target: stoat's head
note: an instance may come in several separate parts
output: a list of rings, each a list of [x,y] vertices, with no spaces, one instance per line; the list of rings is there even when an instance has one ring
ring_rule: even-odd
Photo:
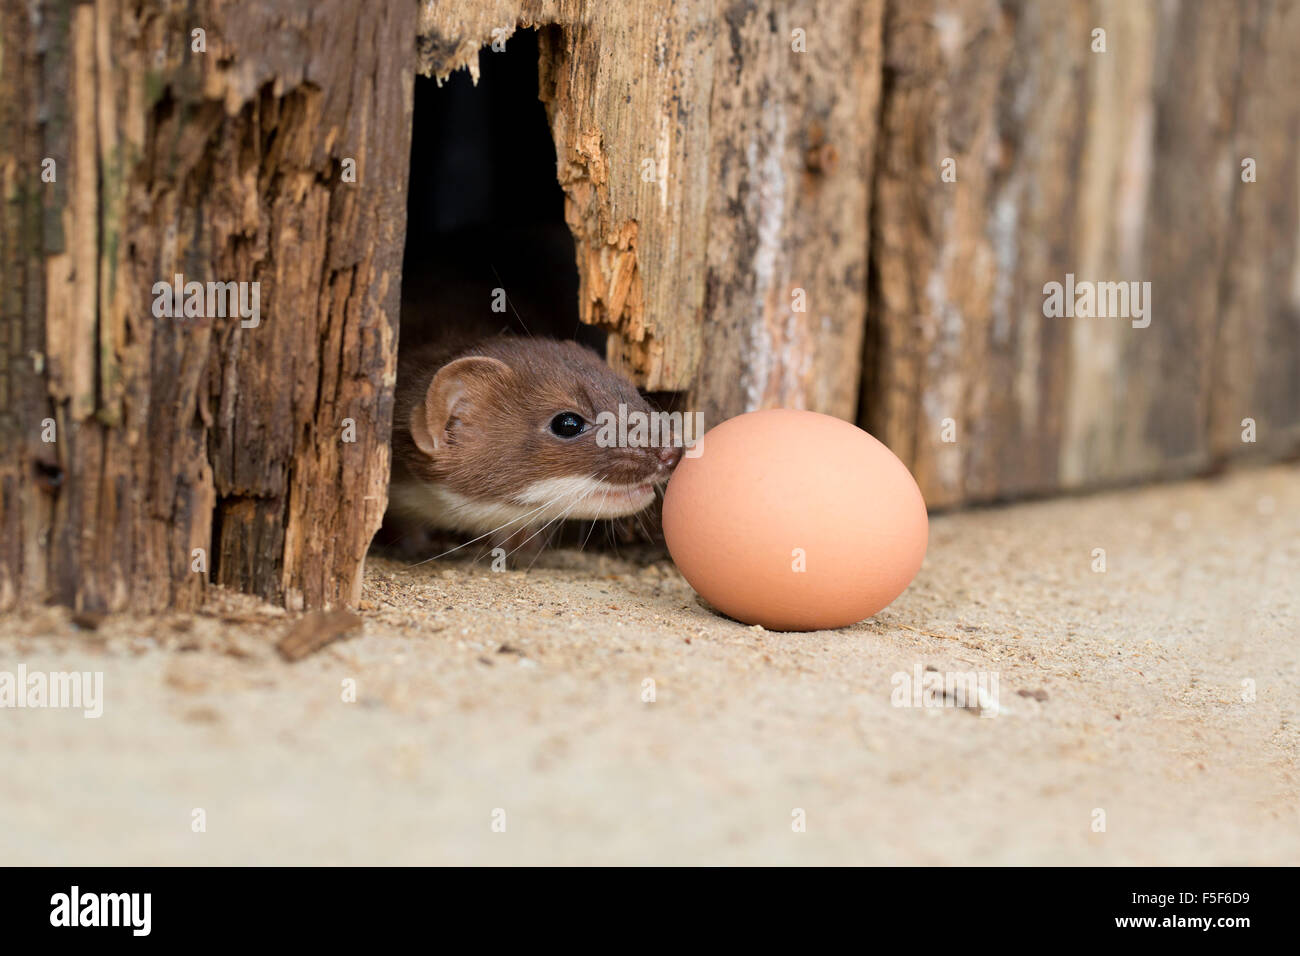
[[[655,413],[630,383],[592,352],[573,342],[505,337],[486,341],[442,366],[431,378],[421,400],[410,405],[408,426],[413,447],[404,464],[413,475],[437,486],[429,492],[442,497],[441,508],[462,513],[447,525],[473,531],[507,516],[529,524],[558,518],[609,518],[636,513],[655,500],[655,486],[665,482],[682,454],[667,429],[635,429],[638,416],[649,422]]]

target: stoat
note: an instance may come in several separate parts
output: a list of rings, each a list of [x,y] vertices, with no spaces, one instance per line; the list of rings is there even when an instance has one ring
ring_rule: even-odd
[[[596,424],[602,413],[655,414],[630,381],[610,368],[597,354],[574,342],[530,337],[496,336],[459,345],[432,344],[400,357],[394,413],[389,515],[433,529],[477,535],[496,533],[501,539],[560,520],[612,518],[636,513],[654,502],[656,486],[666,482],[682,453],[678,446],[607,447]]]

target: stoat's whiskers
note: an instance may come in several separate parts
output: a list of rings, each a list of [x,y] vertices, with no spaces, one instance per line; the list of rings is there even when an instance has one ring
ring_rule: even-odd
[[[601,501],[598,506],[596,517],[592,521],[591,525],[586,535],[580,544],[579,551],[584,550],[586,544],[589,540],[594,529],[601,520],[605,503]]]
[[[609,496],[608,474],[591,473],[587,475],[535,483],[522,497],[530,504],[542,500],[536,507],[444,552],[406,566],[405,571],[439,559],[498,534],[513,525],[524,523],[515,531],[524,531],[530,526],[529,518],[543,522],[532,533],[508,553],[509,558],[540,535],[559,525],[583,503],[595,497],[596,509],[592,523],[580,546],[580,550],[584,548],[598,524],[602,523],[605,509],[612,501]],[[649,534],[639,514],[636,519],[643,533]],[[661,493],[658,487],[652,485],[652,499]],[[547,518],[558,504],[562,510]],[[555,532],[551,530],[546,540],[548,544]],[[560,503],[566,499],[571,499],[566,507]],[[542,492],[546,492],[544,501]]]
[[[549,520],[508,554],[507,557],[511,556],[553,523],[563,520],[573,508],[592,493],[590,489],[597,486],[590,486],[589,490],[577,495],[567,508],[558,516]],[[583,480],[589,482],[596,477],[594,473]]]
[[[446,556],[499,532],[509,526],[545,510],[556,503],[565,496],[564,491],[531,511],[505,522],[499,526],[488,531],[447,551],[407,566],[405,570],[410,569]]]
[[[532,561],[528,562],[528,570],[533,571],[533,564],[537,564],[537,559],[541,553],[539,550],[538,553],[533,555]],[[555,532],[553,530],[550,534],[546,536],[546,543],[545,548],[549,548],[551,542],[551,538],[555,536]],[[568,509],[572,510],[573,505],[577,505],[577,502],[582,500],[579,497]],[[602,475],[598,477],[597,481],[603,481],[606,476]],[[554,527],[559,528],[558,523]],[[578,550],[582,550],[580,547]]]

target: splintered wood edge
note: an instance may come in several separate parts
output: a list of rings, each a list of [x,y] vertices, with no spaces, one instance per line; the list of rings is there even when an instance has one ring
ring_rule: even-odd
[[[286,661],[295,662],[313,654],[330,644],[347,636],[360,629],[364,620],[356,614],[343,610],[311,612],[295,623],[289,631],[277,644],[277,650]]]

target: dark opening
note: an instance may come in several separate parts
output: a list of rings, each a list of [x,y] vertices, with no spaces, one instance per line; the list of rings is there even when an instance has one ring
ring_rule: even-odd
[[[417,346],[452,325],[484,334],[505,331],[579,339],[603,352],[605,333],[577,322],[578,279],[573,239],[564,221],[564,196],[556,177],[556,155],[545,110],[538,98],[539,45],[536,30],[515,32],[502,53],[486,48],[479,54],[481,77],[476,87],[465,69],[454,72],[440,89],[432,78],[416,77],[406,245],[403,266],[401,346]],[[493,289],[505,289],[507,308],[505,313],[492,311]]]

